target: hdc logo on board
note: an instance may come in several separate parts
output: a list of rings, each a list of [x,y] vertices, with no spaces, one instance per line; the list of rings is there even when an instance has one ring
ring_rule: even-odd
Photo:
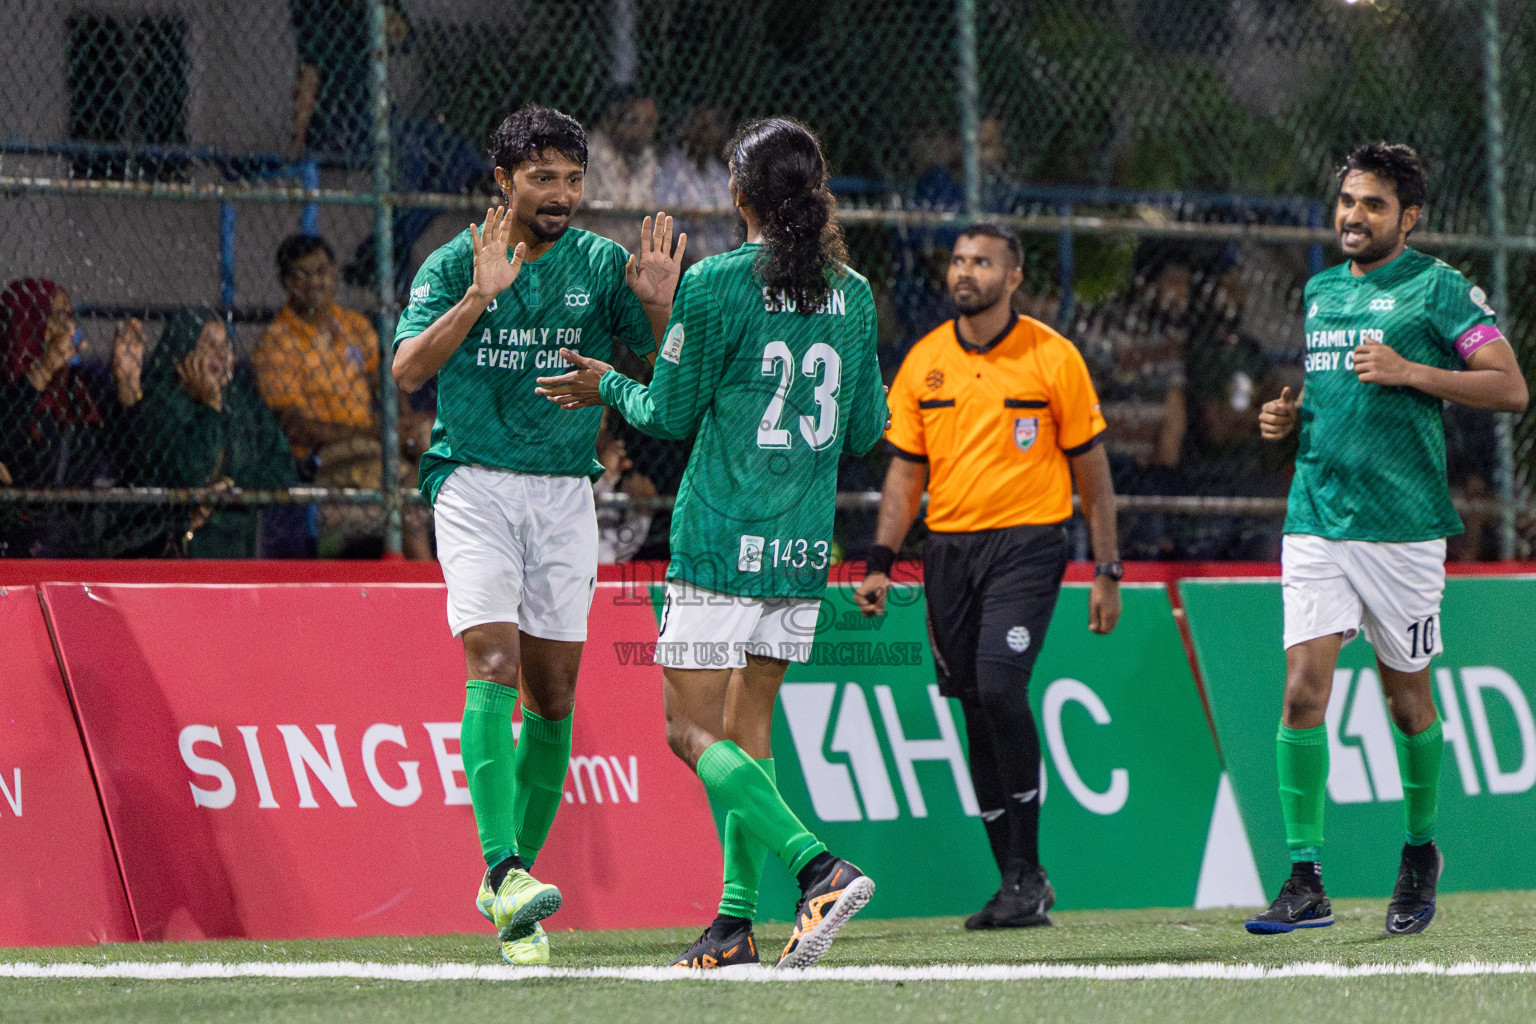
[[[1466,796],[1479,796],[1485,783],[1488,794],[1521,794],[1536,786],[1536,719],[1518,681],[1502,668],[1489,665],[1457,669],[1437,668],[1434,675],[1447,752],[1446,764],[1455,763]],[[1326,715],[1330,760],[1327,796],[1337,804],[1401,801],[1404,797],[1392,729],[1377,674],[1373,669],[1337,669]],[[1513,722],[1514,730],[1494,727],[1500,720]]]
[[[269,733],[254,725],[240,725],[231,730],[205,724],[188,725],[180,731],[178,745],[182,760],[195,778],[189,783],[194,805],[220,811],[251,795],[240,791],[229,765],[244,760],[253,780],[258,809],[281,808],[272,780],[291,780],[299,808],[319,808],[316,783],[337,807],[358,807],[353,785],[360,773],[382,801],[396,807],[411,807],[425,796],[420,760],[398,760],[411,749],[403,726],[376,722],[364,731],[355,753],[349,745],[345,758],[335,724],[319,724],[308,730],[296,724],[278,725]],[[625,759],[615,755],[580,755],[571,757],[565,803],[639,803],[638,756],[631,754]],[[437,783],[432,798],[441,792],[444,805],[470,805],[470,791],[461,781],[465,771],[457,745],[461,722],[422,722],[421,726],[435,766]],[[269,771],[268,756],[278,768]],[[520,732],[520,723],[513,722],[514,733]]]
[[[948,766],[961,808],[967,816],[977,817],[980,811],[970,779],[967,758],[949,704],[934,684],[925,687],[931,716],[921,723],[900,718],[892,686],[872,686],[885,738],[883,747],[864,687],[854,682],[843,683],[785,683],[779,696],[816,816],[827,822],[896,820],[901,812],[887,765],[886,752],[894,764],[908,813],[914,818],[928,818],[928,805],[914,766],[922,762],[939,762]],[[1040,709],[1046,749],[1059,777],[1078,804],[1095,815],[1114,815],[1127,804],[1131,779],[1126,768],[1112,768],[1104,790],[1092,789],[1079,774],[1067,745],[1062,720],[1067,704],[1078,704],[1099,727],[1111,724],[1111,714],[1095,691],[1078,680],[1061,677],[1045,688]],[[909,733],[930,733],[936,729],[937,738],[909,739]],[[1042,763],[1040,800],[1046,798],[1046,773]],[[846,756],[846,762],[829,760],[825,751]]]

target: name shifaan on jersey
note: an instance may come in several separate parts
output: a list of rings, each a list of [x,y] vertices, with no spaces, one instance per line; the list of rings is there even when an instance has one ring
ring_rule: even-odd
[[[1354,349],[1368,341],[1384,344],[1412,362],[1458,371],[1478,348],[1502,337],[1484,292],[1448,264],[1408,248],[1399,258],[1365,276],[1354,276],[1347,261],[1312,278],[1305,289],[1306,373],[1296,470],[1290,491],[1285,531],[1329,538],[1386,542],[1414,542],[1462,533],[1463,528],[1448,490],[1441,400],[1414,388],[1361,382],[1354,369]]]
[[[879,441],[888,416],[877,359],[875,309],[868,281],[850,270],[827,275],[831,291],[821,308],[806,316],[766,292],[753,267],[762,247],[752,244],[702,261],[685,273],[649,388],[613,372],[603,376],[602,397],[638,429],[663,439],[697,436],[674,508],[668,576],[717,593],[762,598],[820,598],[833,559],[832,532],[839,460],[844,450],[860,455]]]
[[[602,472],[595,458],[595,439],[603,417],[600,407],[566,412],[535,393],[536,379],[571,369],[558,354],[562,346],[608,362],[619,339],[641,356],[655,349],[652,325],[625,280],[626,251],[615,242],[572,227],[539,260],[524,263],[515,282],[497,296],[438,374],[438,409],[431,445],[420,461],[420,488],[430,501],[458,465],[476,464],[534,475],[594,476]],[[422,333],[463,298],[473,280],[474,253],[468,229],[430,255],[415,277],[409,303],[396,330],[396,344]]]

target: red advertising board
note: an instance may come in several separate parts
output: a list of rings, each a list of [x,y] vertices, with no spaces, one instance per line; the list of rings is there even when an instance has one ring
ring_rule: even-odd
[[[441,584],[240,585],[48,584],[43,589],[140,930],[146,940],[238,936],[269,938],[489,931],[472,905],[482,860],[456,742],[465,677],[462,650],[448,634]],[[659,670],[632,657],[635,647],[657,636],[652,608],[612,585],[599,588],[579,687],[567,799],[538,863],[539,876],[561,887],[567,900],[549,927],[608,928],[693,924],[710,918],[719,883],[719,853],[707,802],[699,783],[665,746]],[[678,862],[675,849],[696,851]]]
[[[0,777],[0,945],[61,945],[133,940],[137,937],[115,856],[35,589],[29,587],[0,587]]]

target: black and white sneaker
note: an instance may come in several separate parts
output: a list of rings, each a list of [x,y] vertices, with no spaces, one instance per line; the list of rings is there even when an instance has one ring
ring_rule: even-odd
[[[1245,923],[1246,930],[1253,934],[1271,934],[1286,933],[1302,928],[1326,927],[1334,923],[1330,902],[1322,887],[1320,876],[1313,867],[1310,872],[1299,868],[1284,883],[1279,894],[1268,909],[1248,919]]]
[[[1432,920],[1436,911],[1437,884],[1443,870],[1444,858],[1436,844],[1432,841],[1421,845],[1404,845],[1401,856],[1399,872],[1386,917],[1386,933],[1394,936],[1415,934],[1424,930]]]
[[[1052,926],[1048,913],[1055,903],[1055,893],[1043,868],[1037,865],[1030,867],[1021,867],[1005,881],[997,897],[997,904],[991,911],[989,928],[1018,928]]]

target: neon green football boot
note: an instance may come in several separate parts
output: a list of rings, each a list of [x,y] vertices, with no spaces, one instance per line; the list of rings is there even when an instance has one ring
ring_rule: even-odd
[[[558,911],[562,902],[561,894],[555,886],[537,881],[525,869],[514,869],[506,873],[499,890],[493,892],[488,885],[488,873],[482,879],[476,901],[477,908],[496,928],[502,941],[528,940],[538,922]]]
[[[547,935],[539,922],[534,922],[528,934],[520,938],[501,941],[501,954],[508,963],[520,966],[541,966],[549,964],[550,948]]]

